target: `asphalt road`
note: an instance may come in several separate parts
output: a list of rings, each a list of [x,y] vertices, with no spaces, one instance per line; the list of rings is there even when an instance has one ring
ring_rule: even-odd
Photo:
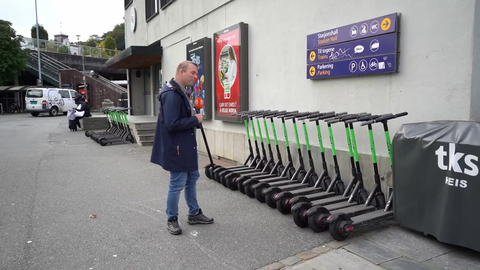
[[[187,208],[182,195],[180,203],[180,223],[183,229],[182,236],[171,236],[166,230],[165,206],[169,174],[160,167],[149,162],[151,147],[140,147],[135,144],[128,144],[102,147],[85,136],[83,132],[69,132],[65,116],[53,117],[45,116],[33,117],[28,114],[0,115],[0,269],[229,269],[255,269],[332,241],[328,233],[317,234],[308,229],[299,229],[293,222],[291,215],[284,216],[277,211],[236,191],[232,191],[202,175],[198,185],[198,200],[205,214],[216,219],[214,224],[189,226],[186,222]],[[89,217],[96,213],[96,218]]]

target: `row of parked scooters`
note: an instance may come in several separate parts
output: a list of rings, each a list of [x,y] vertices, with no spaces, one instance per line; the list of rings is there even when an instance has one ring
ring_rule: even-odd
[[[119,107],[108,107],[103,109],[103,112],[106,114],[108,122],[108,126],[105,131],[86,131],[85,136],[89,137],[96,142],[103,146],[117,144],[123,144],[129,142],[134,143],[134,138],[131,132],[127,116],[127,112],[129,108]]]
[[[384,223],[393,219],[393,192],[389,192],[388,200],[382,191],[372,125],[379,123],[383,125],[386,142],[392,166],[392,157],[391,142],[387,122],[398,117],[407,116],[407,112],[395,114],[372,115],[371,113],[362,113],[350,114],[346,112],[291,112],[266,110],[268,111],[246,111],[236,114],[244,120],[248,141],[250,154],[244,164],[239,166],[225,167],[213,163],[206,138],[205,141],[210,159],[210,164],[205,167],[206,176],[233,190],[237,190],[246,195],[279,210],[283,214],[291,214],[296,225],[303,228],[309,227],[316,232],[328,230],[333,238],[340,241],[345,240],[354,231]],[[370,140],[375,186],[369,193],[365,188],[355,138],[355,124],[367,128]],[[343,123],[348,144],[352,177],[345,188],[345,178],[341,174],[336,152],[332,125]],[[315,122],[321,155],[321,168],[317,169],[313,160],[307,130],[307,121]],[[330,172],[327,165],[322,137],[321,122],[326,123],[330,140],[334,171]],[[297,146],[299,166],[295,168],[290,148],[286,125],[288,120],[292,120]],[[281,121],[285,138],[287,162],[283,161],[277,138],[274,118]],[[308,170],[303,158],[298,133],[297,122],[301,122],[303,127],[309,164]],[[277,154],[275,159],[267,122],[270,122]],[[268,152],[263,141],[261,119],[265,130]],[[250,128],[254,138],[254,147],[251,142]]]

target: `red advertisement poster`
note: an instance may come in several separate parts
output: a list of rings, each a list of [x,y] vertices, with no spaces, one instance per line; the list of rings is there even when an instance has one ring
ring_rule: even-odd
[[[215,37],[215,64],[216,104],[215,103],[216,116],[224,118],[226,117],[237,118],[230,115],[233,113],[239,112],[241,107],[240,94],[240,81],[241,76],[240,69],[240,29],[237,28],[219,35]]]

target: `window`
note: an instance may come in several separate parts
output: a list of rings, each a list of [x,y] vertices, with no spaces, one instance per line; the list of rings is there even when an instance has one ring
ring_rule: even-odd
[[[159,11],[158,6],[158,0],[145,0],[146,14],[146,21],[148,21],[156,15],[157,15]]]
[[[70,96],[70,94],[68,90],[59,90],[59,94],[60,94],[62,98],[66,98],[68,99],[72,98]]]
[[[43,90],[41,89],[30,89],[32,90],[28,90],[26,96],[29,98],[42,98],[43,96]]]
[[[127,9],[130,5],[131,3],[132,5],[133,0],[124,0],[124,8]]]
[[[160,5],[161,9],[164,9],[174,1],[175,0],[160,0]]]

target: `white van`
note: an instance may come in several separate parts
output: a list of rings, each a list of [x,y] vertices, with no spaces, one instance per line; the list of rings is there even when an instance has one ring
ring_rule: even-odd
[[[26,111],[31,113],[32,116],[37,116],[41,113],[45,113],[48,112],[51,116],[55,116],[61,113],[67,114],[68,110],[76,107],[74,99],[76,91],[71,89],[49,88],[32,88],[27,90],[25,97]]]

